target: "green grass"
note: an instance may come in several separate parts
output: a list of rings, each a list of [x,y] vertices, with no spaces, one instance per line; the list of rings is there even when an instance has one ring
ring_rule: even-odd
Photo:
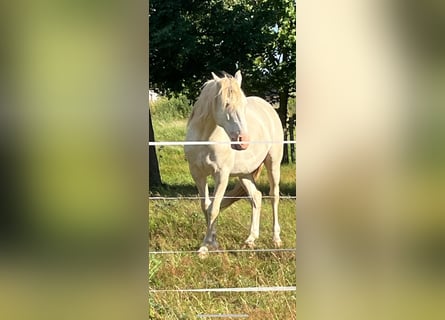
[[[201,260],[196,253],[166,254],[149,254],[149,289],[154,290],[196,288],[249,287],[266,286],[296,286],[296,258],[293,252],[238,252],[210,254],[207,259]],[[201,293],[151,292],[149,296],[150,308],[150,319],[196,319],[198,314],[248,314],[250,319],[295,319],[296,309],[296,292],[237,292],[217,293],[209,292]],[[177,199],[173,200],[149,200],[149,251],[197,251],[205,234],[205,219],[198,200]],[[163,186],[150,191],[150,195],[176,197],[197,195],[197,191],[189,172],[182,146],[164,146],[157,148]],[[245,200],[240,200],[222,212],[218,219],[218,241],[221,249],[240,249],[249,232],[251,213],[250,204]],[[294,248],[296,243],[296,216],[295,199],[281,199],[279,208],[281,233],[284,248]],[[164,121],[153,118],[156,141],[184,141],[186,120],[176,120]],[[260,237],[256,242],[257,248],[272,248],[272,217],[270,201],[263,199],[260,228]],[[281,195],[295,195],[295,165],[282,166]],[[259,189],[266,195],[269,189],[265,169],[258,182]]]

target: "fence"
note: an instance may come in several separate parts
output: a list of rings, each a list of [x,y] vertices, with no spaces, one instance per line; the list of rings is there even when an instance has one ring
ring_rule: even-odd
[[[149,292],[154,294],[171,293],[188,293],[211,292],[215,293],[234,292],[287,292],[296,290],[296,286],[257,286],[255,287],[207,288],[193,288],[171,289],[150,289]],[[264,249],[235,249],[213,250],[209,251],[209,254],[232,253],[237,253],[284,252],[296,252],[296,248],[268,248]],[[149,142],[149,147],[164,146],[206,145],[225,144],[236,144],[239,142],[220,142],[198,141],[165,141],[161,142]],[[197,250],[172,250],[170,251],[149,251],[148,255],[181,255],[192,254],[197,255]],[[247,314],[198,314],[197,318],[248,318]],[[203,198],[199,196],[181,196],[175,197],[153,196],[149,196],[149,200],[155,201],[160,200],[199,200]],[[295,139],[288,141],[249,141],[250,144],[269,144],[276,143],[291,144],[292,148],[296,143]],[[280,199],[296,199],[296,196],[284,196],[280,195]],[[226,198],[249,199],[249,196],[235,197],[229,197],[225,196]],[[273,198],[270,196],[263,196],[263,199]]]

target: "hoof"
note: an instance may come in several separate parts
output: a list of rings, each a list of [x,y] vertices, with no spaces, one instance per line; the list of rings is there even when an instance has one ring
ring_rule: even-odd
[[[282,246],[282,242],[281,239],[275,239],[274,241],[273,239],[274,247],[276,248],[280,248]]]
[[[255,244],[254,241],[248,241],[246,240],[244,244],[243,248],[253,249],[255,248]]]
[[[199,258],[204,259],[208,257],[209,251],[207,247],[206,246],[202,246],[198,251],[198,254]]]

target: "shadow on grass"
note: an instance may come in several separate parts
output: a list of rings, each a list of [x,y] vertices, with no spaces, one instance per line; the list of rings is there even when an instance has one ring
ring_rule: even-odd
[[[177,185],[173,185],[163,184],[160,186],[158,186],[150,188],[149,193],[150,196],[176,197],[180,197],[197,196],[198,192],[196,186],[193,184]]]
[[[189,197],[198,196],[198,192],[196,187],[194,184],[174,185],[163,184],[163,185],[156,187],[151,188],[149,192],[150,196],[176,197]],[[281,182],[280,185],[280,194],[286,196],[296,196],[296,187],[295,182],[287,183],[289,182]],[[269,183],[258,183],[257,186],[259,190],[264,194],[262,195],[268,195],[269,191]],[[237,180],[233,180],[229,183],[228,190],[233,188]],[[212,194],[213,189],[211,185],[209,188],[210,193]]]
[[[284,182],[280,183],[280,195],[287,196],[295,196],[296,194],[296,188],[295,183],[282,183]],[[269,193],[269,184],[267,183],[257,183],[257,188],[261,191],[263,195],[268,195]]]

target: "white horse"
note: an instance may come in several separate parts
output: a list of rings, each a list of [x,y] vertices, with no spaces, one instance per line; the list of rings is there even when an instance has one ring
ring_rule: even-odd
[[[255,184],[264,163],[267,169],[273,212],[273,242],[276,247],[281,247],[280,230],[278,215],[280,168],[283,150],[283,130],[279,117],[271,105],[259,97],[246,97],[240,87],[242,78],[239,70],[234,77],[227,75],[221,78],[212,73],[213,79],[206,82],[193,108],[187,127],[186,141],[209,141],[210,144],[185,145],[185,154],[188,161],[191,174],[197,186],[201,199],[201,207],[207,220],[207,231],[199,252],[201,256],[205,256],[210,248],[217,248],[216,235],[216,221],[220,210],[228,206],[237,200],[234,196],[248,195],[252,206],[252,215],[250,233],[245,242],[249,247],[254,247],[254,242],[259,236],[259,226],[262,194],[257,189]],[[227,194],[228,198],[224,198],[230,175],[239,177],[239,183]],[[213,201],[209,196],[207,178],[210,174],[214,177],[215,187]]]

